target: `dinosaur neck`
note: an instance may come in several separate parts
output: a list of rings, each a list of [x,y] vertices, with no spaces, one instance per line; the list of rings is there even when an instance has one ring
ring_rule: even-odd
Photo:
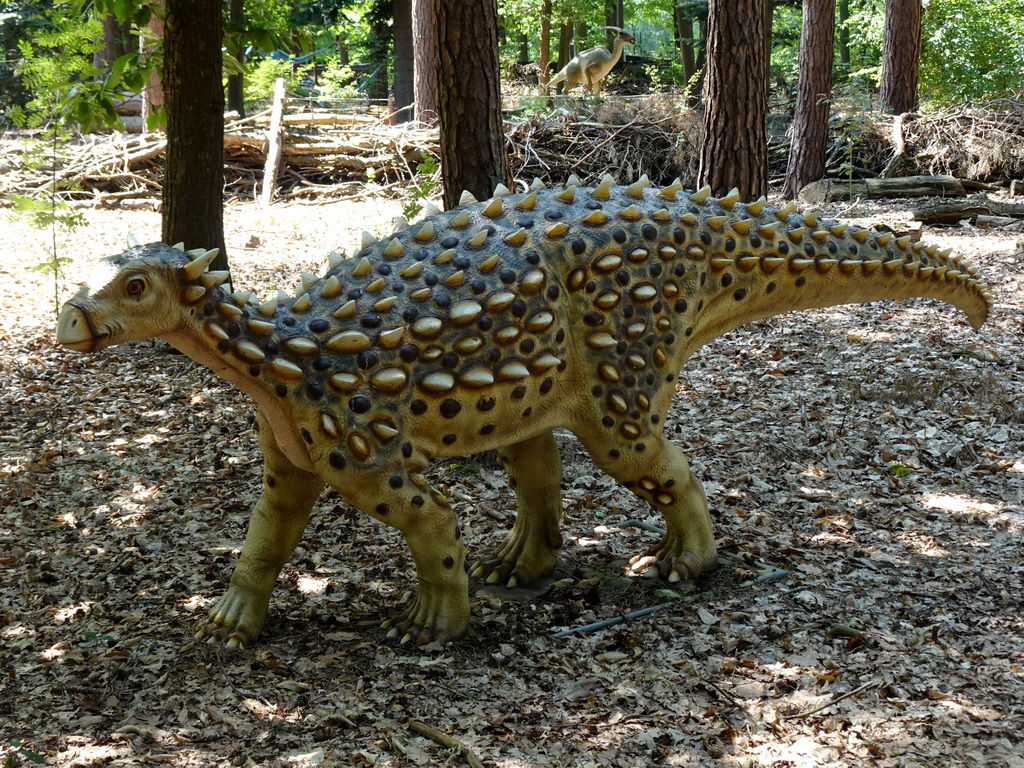
[[[265,354],[260,348],[279,344],[282,333],[275,323],[261,315],[254,305],[243,302],[241,305],[220,288],[213,288],[198,319],[179,330],[160,336],[184,354],[213,371],[216,375],[240,388],[253,399],[270,424],[280,448],[296,466],[312,471],[312,465],[307,452],[296,430],[292,416],[285,409],[286,400],[281,393],[282,384],[265,375]],[[260,347],[252,339],[260,332]]]

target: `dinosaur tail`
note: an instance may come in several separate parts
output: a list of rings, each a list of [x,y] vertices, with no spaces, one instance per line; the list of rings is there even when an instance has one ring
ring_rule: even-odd
[[[977,268],[960,257],[907,238],[818,219],[814,214],[798,215],[792,205],[776,211],[767,208],[763,201],[741,204],[734,193],[718,200],[701,200],[702,193],[695,193],[690,200],[705,206],[701,216],[710,235],[699,245],[687,246],[686,257],[706,262],[702,309],[694,319],[691,341],[692,350],[744,323],[789,311],[889,299],[924,297],[938,299],[959,307],[976,330],[985,322],[992,303],[987,285]]]

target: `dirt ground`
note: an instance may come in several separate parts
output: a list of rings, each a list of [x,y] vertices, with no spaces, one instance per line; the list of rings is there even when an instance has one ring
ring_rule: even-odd
[[[5,209],[0,214],[0,753],[10,765],[97,766],[602,766],[1024,766],[1024,559],[1024,253],[1017,233],[931,228],[923,238],[973,258],[991,281],[996,310],[977,335],[953,308],[925,300],[794,313],[755,323],[706,346],[683,371],[667,429],[689,455],[708,492],[722,555],[720,569],[690,584],[624,578],[624,561],[653,542],[659,516],[595,469],[571,436],[563,435],[566,548],[558,578],[547,593],[512,602],[476,593],[469,635],[445,647],[408,647],[386,639],[378,623],[408,599],[415,574],[401,538],[326,494],[275,593],[265,634],[253,648],[231,653],[193,639],[194,623],[226,586],[261,479],[252,408],[245,397],[188,359],[147,341],[84,357],[55,347],[52,280],[29,268],[46,259],[52,240]],[[225,227],[236,286],[262,293],[296,284],[299,270],[319,271],[328,249],[354,246],[363,228],[383,234],[399,203],[370,199],[329,205],[227,206]],[[472,560],[495,547],[511,524],[515,500],[490,456],[434,465],[431,478],[455,501]],[[146,241],[159,238],[158,212],[82,209],[88,225],[56,239],[60,254],[73,257],[64,291],[94,259],[122,250],[127,231]],[[903,207],[870,204],[831,209],[830,214],[906,225]],[[615,625],[556,637],[555,633],[655,605],[660,610]]]

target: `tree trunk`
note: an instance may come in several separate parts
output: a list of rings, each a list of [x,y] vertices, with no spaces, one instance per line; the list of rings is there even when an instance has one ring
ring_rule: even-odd
[[[393,93],[396,123],[403,123],[414,119],[413,108],[415,99],[414,82],[414,54],[412,10],[414,0],[392,0],[393,16],[394,74]]]
[[[114,15],[104,17],[102,21],[103,37],[103,45],[94,53],[93,62],[95,68],[107,72],[113,63],[130,49],[129,42],[131,38],[130,21],[120,22]]]
[[[214,262],[214,269],[226,269],[227,262],[223,231],[223,126],[224,100],[222,84],[222,18],[220,0],[167,0],[164,39],[164,72],[163,83],[167,114],[167,143],[163,193],[162,238],[169,244],[183,242],[187,248],[220,248],[220,254]]]
[[[165,106],[165,98],[160,73],[154,70],[150,74],[142,95],[142,128],[143,134],[147,131],[152,114]],[[155,14],[150,16],[149,25],[150,31],[155,41],[164,37],[164,21]],[[147,56],[151,56],[156,44],[148,41],[144,35],[139,37],[140,52]]]
[[[838,45],[838,52],[841,71],[840,75],[844,78],[850,74],[851,65],[850,40],[850,31],[847,25],[850,15],[850,7],[849,0],[838,0],[838,21],[837,25]]]
[[[436,125],[438,118],[438,61],[436,22],[433,0],[414,0],[413,5],[414,46],[415,62],[414,72],[415,98],[415,119],[426,125]]]
[[[571,49],[573,34],[573,25],[567,22],[560,25],[559,30],[559,47],[556,71],[561,71],[566,65],[572,57]]]
[[[698,175],[699,185],[709,185],[715,195],[724,195],[734,186],[745,200],[767,194],[767,86],[768,62],[766,57],[764,0],[710,0],[708,24],[708,68],[703,141]]]
[[[489,198],[498,183],[511,184],[505,152],[500,99],[496,0],[435,0],[439,58],[439,104],[441,165],[444,183],[444,206],[449,209],[457,205],[462,190],[468,190],[479,199]]]
[[[541,11],[539,52],[538,59],[538,82],[541,87],[545,86],[550,79],[550,55],[552,0],[543,0]]]
[[[919,106],[918,93],[919,67],[920,63],[922,13],[921,0],[885,0],[885,23],[883,35],[882,65],[880,89],[880,100],[883,111],[893,114],[915,111]]]
[[[688,94],[688,106],[694,106],[689,100],[693,98],[692,83],[697,72],[696,68],[695,51],[693,36],[693,19],[684,12],[683,8],[676,6],[675,11],[675,31],[679,46],[683,82]]]
[[[229,75],[227,79],[227,109],[238,113],[240,117],[245,117],[244,90],[244,75],[240,72]],[[244,0],[229,0],[228,6],[229,14],[229,21],[236,34],[240,34],[245,25]],[[244,46],[239,45],[236,57],[239,67],[244,66],[245,61]]]
[[[795,198],[807,183],[823,178],[825,171],[833,63],[835,0],[803,0],[803,15],[799,53],[799,73],[796,105],[792,130],[792,139],[783,193],[784,197]]]
[[[366,90],[368,98],[377,102],[387,102],[389,93],[388,88],[389,75],[388,69],[390,38],[390,28],[386,21],[378,19],[370,23],[369,60],[374,69],[370,77]]]

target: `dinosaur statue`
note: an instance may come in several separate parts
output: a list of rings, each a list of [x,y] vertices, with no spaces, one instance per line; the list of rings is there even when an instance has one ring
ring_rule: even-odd
[[[577,55],[544,86],[545,95],[555,85],[565,80],[562,93],[567,93],[578,84],[584,82],[589,92],[600,94],[601,82],[614,67],[620,59],[625,43],[635,44],[635,39],[633,35],[617,27],[603,27],[617,32],[614,42],[613,51],[609,52],[606,46],[598,46],[585,50]]]
[[[991,305],[989,290],[975,265],[902,237],[798,214],[792,203],[775,211],[763,199],[743,204],[735,191],[717,199],[706,189],[686,193],[678,182],[657,190],[645,179],[619,187],[607,176],[597,187],[533,188],[514,195],[502,186],[484,203],[464,194],[463,203],[377,241],[367,234],[353,259],[332,254],[323,277],[304,273],[297,293],[259,301],[248,291],[227,292],[228,272],[207,269],[216,252],[129,241],[129,250],[101,261],[96,274],[61,308],[56,340],[74,351],[89,352],[126,341],[159,336],[249,394],[258,406],[259,441],[265,458],[263,485],[231,583],[197,634],[233,647],[253,642],[261,631],[279,570],[298,544],[312,506],[326,483],[358,509],[402,531],[415,561],[420,587],[410,607],[389,623],[390,636],[422,642],[455,638],[469,621],[468,576],[515,587],[551,573],[561,544],[561,467],[552,429],[571,429],[598,466],[663,513],[668,531],[658,544],[631,561],[630,570],[679,581],[716,567],[716,547],[705,495],[681,451],[662,434],[680,368],[699,347],[743,323],[797,309],[912,297],[933,297],[961,307],[975,329],[983,325]],[[447,500],[422,474],[430,458],[497,449],[518,498],[518,516],[503,546],[466,571],[460,527]]]

